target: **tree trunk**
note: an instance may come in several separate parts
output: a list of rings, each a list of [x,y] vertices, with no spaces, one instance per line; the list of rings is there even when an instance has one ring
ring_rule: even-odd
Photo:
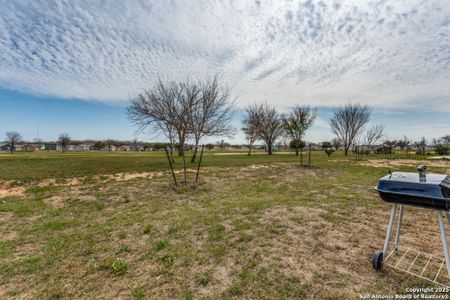
[[[297,157],[299,154],[299,148],[297,144],[295,148],[296,154]]]
[[[179,135],[179,143],[178,156],[184,156],[184,146],[185,140],[184,136]]]
[[[199,141],[196,139],[194,148],[193,153],[193,155],[191,159],[191,163],[195,162],[198,150],[198,145]]]
[[[300,147],[300,165],[303,166],[303,150],[302,152],[303,148],[304,147]]]
[[[308,165],[312,164],[311,163],[311,155],[312,147],[310,142],[309,146],[308,159]]]
[[[267,144],[268,148],[268,154],[271,155],[272,155],[272,143],[269,143]]]
[[[249,147],[248,154],[246,155],[250,156],[251,154],[252,145],[250,144],[249,143]]]
[[[174,161],[174,157],[173,153],[174,145],[175,144],[171,143],[170,148],[170,158],[173,164]]]
[[[348,146],[344,147],[344,155],[347,156],[348,154],[348,147],[346,147]]]

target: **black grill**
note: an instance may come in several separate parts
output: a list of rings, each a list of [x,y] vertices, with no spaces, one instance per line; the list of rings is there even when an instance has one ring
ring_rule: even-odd
[[[402,204],[419,206],[423,207],[450,211],[450,176],[438,174],[427,174],[423,176],[417,173],[401,172],[395,172],[380,179],[376,189],[383,200],[389,202]]]

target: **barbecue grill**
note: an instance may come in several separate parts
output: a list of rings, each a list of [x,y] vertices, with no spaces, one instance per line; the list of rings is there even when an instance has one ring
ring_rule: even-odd
[[[450,261],[448,244],[443,217],[444,213],[450,226],[450,176],[438,174],[426,174],[426,166],[420,165],[417,169],[419,173],[399,172],[394,172],[380,179],[376,188],[382,200],[392,203],[389,223],[383,250],[378,250],[373,254],[372,263],[374,269],[378,271],[382,268],[384,263],[397,269],[426,280],[446,286],[438,280],[441,271],[446,265],[449,280],[450,278]],[[432,255],[408,248],[403,253],[395,263],[391,263],[389,259],[394,257],[396,252],[399,252],[399,242],[400,232],[404,209],[404,205],[410,205],[437,210],[438,220],[440,229],[441,239],[444,255],[443,259]],[[388,249],[394,224],[397,207],[399,207],[399,212],[393,250],[388,253]],[[437,273],[430,276],[423,275],[428,272],[430,267],[430,262],[438,260],[438,269]],[[405,263],[405,258],[408,254],[412,256],[412,262]],[[420,261],[426,263],[419,268],[415,264]],[[404,267],[400,267],[403,263]]]

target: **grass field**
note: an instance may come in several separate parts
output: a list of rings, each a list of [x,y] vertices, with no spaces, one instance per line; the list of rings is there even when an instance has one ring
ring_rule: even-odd
[[[371,270],[371,256],[374,250],[382,248],[390,206],[380,200],[373,189],[378,179],[390,169],[413,170],[420,160],[384,160],[380,157],[373,157],[357,162],[336,152],[330,159],[323,152],[313,152],[311,166],[299,167],[298,158],[291,154],[259,155],[221,155],[206,152],[199,186],[173,189],[164,153],[36,153],[0,154],[0,190],[4,191],[0,203],[0,298],[45,299],[71,298],[132,299],[164,298],[189,299],[245,298],[260,299],[298,298],[319,299],[355,299],[366,293],[401,293],[408,287],[432,286],[427,282],[387,268],[378,273]],[[405,212],[401,242],[442,257],[436,212],[408,207]],[[450,173],[450,162],[428,162],[430,172]],[[181,169],[181,160],[177,157],[176,168]],[[190,182],[195,173],[188,172]],[[196,165],[187,164],[191,171]]]

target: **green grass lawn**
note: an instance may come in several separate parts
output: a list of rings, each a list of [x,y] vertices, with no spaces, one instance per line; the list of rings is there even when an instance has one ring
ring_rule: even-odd
[[[372,271],[370,262],[373,251],[382,248],[388,217],[388,205],[379,200],[373,189],[378,179],[390,169],[413,170],[418,161],[405,161],[401,164],[389,166],[396,161],[381,161],[379,157],[368,157],[387,166],[370,167],[369,161],[357,162],[338,153],[329,158],[322,152],[313,152],[311,166],[299,167],[298,158],[291,154],[260,155],[218,155],[214,152],[206,153],[199,186],[173,189],[164,153],[24,153],[0,156],[0,186],[22,187],[24,194],[0,198],[0,298],[25,298],[48,299],[67,298],[136,299],[159,298],[194,299],[240,298],[265,299],[293,298],[326,299],[354,299],[365,293],[395,293],[404,291],[408,287],[431,286],[426,282],[387,268],[379,273]],[[434,211],[406,208],[402,243],[442,256],[436,217]],[[448,161],[430,166],[430,171],[447,172],[450,168]],[[176,169],[182,168],[181,158],[176,158]],[[189,171],[188,178],[191,183],[195,174]],[[188,169],[195,169],[195,164],[188,163]],[[124,173],[144,175],[126,177]]]

